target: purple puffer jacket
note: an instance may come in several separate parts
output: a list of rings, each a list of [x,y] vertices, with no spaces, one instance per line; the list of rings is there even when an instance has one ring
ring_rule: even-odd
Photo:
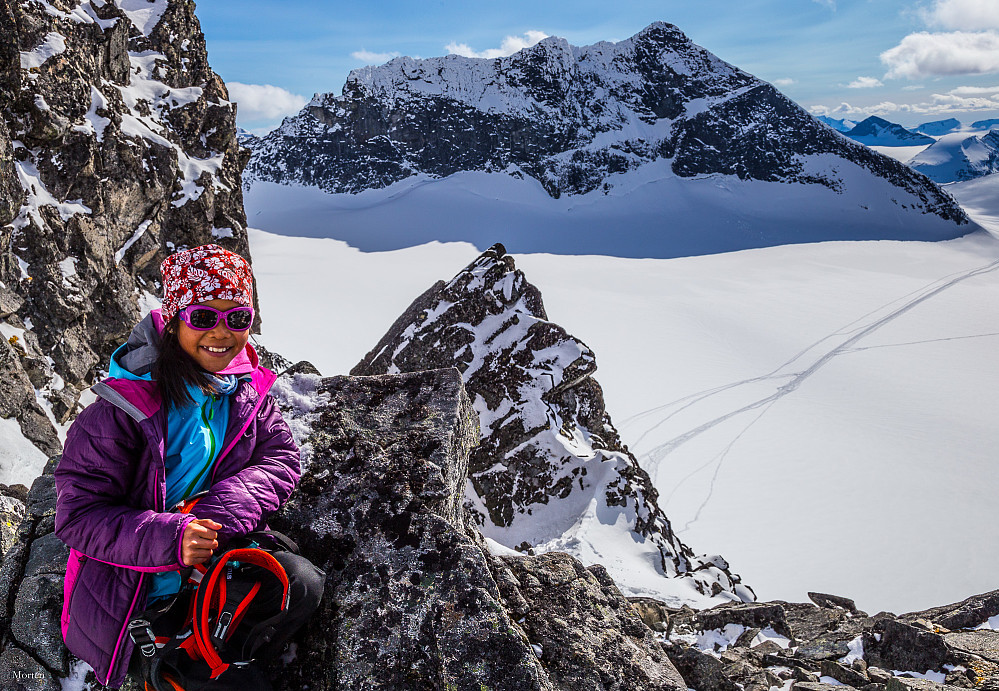
[[[299,451],[273,399],[267,393],[276,378],[272,372],[257,365],[256,354],[248,344],[247,351],[253,366],[250,381],[243,380],[231,396],[230,413],[223,449],[212,470],[210,490],[197,504],[194,515],[165,512],[165,417],[154,382],[108,379],[93,388],[101,398],[81,412],[69,431],[62,458],[55,471],[57,494],[56,535],[71,548],[65,581],[62,632],[68,649],[93,667],[100,682],[118,688],[124,681],[133,645],[125,630],[130,619],[144,609],[151,573],[180,569],[180,540],[187,523],[197,518],[210,518],[221,524],[219,543],[260,528],[289,496],[300,476]]]

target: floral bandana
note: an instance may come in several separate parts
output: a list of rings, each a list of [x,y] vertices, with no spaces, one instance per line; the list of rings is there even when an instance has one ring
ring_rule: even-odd
[[[193,304],[198,304],[215,299],[230,300],[245,306],[252,306],[253,284],[252,271],[246,259],[217,245],[204,245],[191,249],[183,250],[168,257],[163,261],[160,268],[163,279],[163,297],[161,311],[164,321],[168,321],[182,309]]]

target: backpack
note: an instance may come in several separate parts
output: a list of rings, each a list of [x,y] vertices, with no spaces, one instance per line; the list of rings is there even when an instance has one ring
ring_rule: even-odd
[[[128,625],[129,634],[141,654],[142,675],[146,691],[193,691],[207,687],[230,667],[243,668],[270,643],[282,626],[289,604],[289,580],[287,572],[273,554],[283,552],[298,554],[298,547],[290,538],[274,531],[259,531],[232,540],[225,551],[206,563],[189,568],[181,573],[185,581],[177,595],[137,615]],[[226,679],[240,677],[240,688],[251,691],[257,688],[252,682],[244,683],[243,676],[256,676],[230,673]],[[259,688],[270,689],[269,683],[261,680]]]

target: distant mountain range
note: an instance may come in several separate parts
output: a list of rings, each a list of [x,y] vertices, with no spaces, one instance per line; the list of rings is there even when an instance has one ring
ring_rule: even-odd
[[[999,172],[999,128],[980,135],[958,132],[945,135],[907,162],[911,167],[939,183],[964,181]]]
[[[929,136],[908,130],[899,125],[875,116],[871,116],[859,123],[855,127],[843,134],[856,141],[869,146],[915,146],[932,144],[935,140]]]
[[[452,56],[419,60],[401,56],[381,66],[353,70],[340,94],[318,94],[299,114],[256,142],[244,179],[319,187],[330,193],[351,195],[420,179],[439,180],[470,171],[495,173],[538,182],[552,199],[590,195],[597,210],[640,187],[655,198],[655,212],[632,218],[646,206],[609,214],[627,256],[672,256],[823,239],[939,239],[961,235],[969,229],[964,213],[949,196],[910,169],[832,132],[771,86],[695,45],[675,26],[657,22],[625,41],[576,47],[554,36],[508,57],[489,60]],[[681,232],[699,240],[677,249],[675,240],[661,241],[657,238]],[[708,178],[729,191],[706,194]],[[596,251],[579,237],[572,252]],[[641,244],[628,239],[640,231]]]

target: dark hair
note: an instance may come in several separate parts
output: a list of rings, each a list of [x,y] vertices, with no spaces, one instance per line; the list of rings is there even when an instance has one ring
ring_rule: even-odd
[[[187,389],[189,384],[199,388],[207,393],[214,391],[207,374],[181,347],[177,334],[179,326],[179,316],[175,315],[167,324],[161,336],[159,355],[153,367],[152,376],[158,384],[164,408],[168,411],[172,408],[179,408],[194,402]]]

